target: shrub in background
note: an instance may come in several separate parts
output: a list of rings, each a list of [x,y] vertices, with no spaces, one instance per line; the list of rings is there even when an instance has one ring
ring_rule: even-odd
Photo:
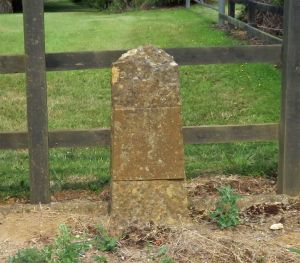
[[[280,6],[282,6],[283,8],[284,4],[284,0],[272,0],[272,4]]]
[[[112,1],[108,0],[83,0],[86,1],[89,6],[102,10],[107,9],[109,5],[110,5]]]
[[[116,11],[120,11],[125,10],[136,8],[147,9],[155,7],[170,6],[183,5],[185,2],[185,0],[71,0],[76,3],[81,3],[79,2],[85,3],[90,6],[96,8],[100,10],[109,9]]]

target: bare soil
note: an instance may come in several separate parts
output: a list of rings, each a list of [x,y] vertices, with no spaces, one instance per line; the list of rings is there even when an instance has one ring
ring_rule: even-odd
[[[294,198],[283,195],[275,195],[275,181],[260,178],[231,176],[208,176],[195,179],[187,183],[190,205],[189,223],[180,223],[176,226],[155,225],[150,223],[129,222],[127,226],[118,229],[114,227],[107,213],[108,197],[108,189],[99,194],[86,191],[70,191],[57,193],[52,197],[53,201],[50,205],[34,205],[26,204],[27,200],[9,199],[0,203],[0,263],[4,262],[20,248],[36,246],[40,248],[52,242],[60,224],[66,224],[71,227],[74,235],[80,236],[85,234],[91,237],[95,234],[95,226],[101,224],[113,235],[117,235],[119,239],[117,252],[111,253],[105,253],[92,250],[82,256],[82,262],[93,262],[93,255],[104,255],[108,258],[108,262],[160,262],[159,248],[164,244],[168,249],[167,255],[173,258],[175,262],[220,262],[256,262],[260,263],[287,262],[300,262],[300,255],[290,251],[289,247],[300,248],[300,197]],[[214,207],[215,200],[218,196],[216,188],[224,185],[231,185],[242,197],[239,202],[241,223],[238,227],[221,230],[209,219],[209,213]],[[275,231],[269,229],[271,225],[279,222],[284,225],[284,229]]]

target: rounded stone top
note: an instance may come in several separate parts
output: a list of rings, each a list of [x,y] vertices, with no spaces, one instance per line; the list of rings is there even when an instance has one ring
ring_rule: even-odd
[[[180,105],[179,92],[179,78],[178,65],[174,60],[172,56],[168,54],[163,50],[150,45],[131,50],[124,54],[113,64],[112,73],[112,100],[114,108],[120,107],[123,108],[145,108],[168,107],[176,106]]]
[[[158,48],[151,45],[146,45],[148,46],[138,47],[140,48],[130,50],[126,53],[121,56],[117,62],[113,64],[113,65],[124,62],[128,62],[133,59],[135,64],[136,63],[148,64],[152,67],[159,66],[166,66],[169,62],[170,66],[178,66],[171,55],[170,55],[163,50]]]

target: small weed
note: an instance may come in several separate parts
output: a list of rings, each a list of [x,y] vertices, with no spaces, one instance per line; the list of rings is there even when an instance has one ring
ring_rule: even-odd
[[[78,262],[81,254],[86,251],[90,248],[89,244],[84,242],[78,241],[71,233],[70,229],[65,225],[61,225],[59,228],[59,235],[55,240],[53,245],[48,246],[43,249],[44,253],[47,257],[48,262],[53,263],[73,263]]]
[[[259,263],[265,263],[266,262],[266,258],[263,256],[259,256],[255,259],[256,261],[254,262]]]
[[[19,250],[15,256],[9,258],[8,262],[11,263],[42,263],[47,262],[47,260],[43,252],[38,250],[37,248],[26,248],[28,249],[23,249]]]
[[[288,251],[294,252],[300,255],[300,249],[293,247],[291,247],[287,249],[290,250]]]
[[[117,242],[119,241],[115,238],[110,236],[105,229],[101,226],[98,229],[96,238],[95,239],[95,244],[94,244],[97,249],[101,251],[115,251],[117,247]]]
[[[107,263],[108,262],[106,257],[104,256],[96,256],[95,259],[96,262],[101,263]]]
[[[162,263],[174,263],[174,261],[171,257],[165,256],[161,258],[159,262]]]
[[[164,245],[160,247],[158,251],[157,256],[160,257],[166,255],[166,254],[168,251],[168,250],[167,246]]]
[[[86,242],[74,236],[66,225],[62,224],[59,228],[59,234],[55,239],[53,243],[45,247],[41,250],[34,248],[23,249],[18,251],[17,254],[9,259],[9,263],[74,263],[79,262],[80,258],[82,254],[90,249],[94,246],[98,249],[102,251],[114,251],[117,247],[117,239],[112,237],[108,235],[107,231],[102,227],[98,227],[97,235],[94,241],[90,241]],[[95,258],[96,262],[104,263],[108,261],[105,256],[96,256]]]
[[[239,199],[239,195],[235,194],[234,190],[229,186],[223,186],[225,187],[218,188],[218,190],[220,197],[217,201],[216,204],[216,209],[210,213],[210,217],[213,221],[217,223],[220,228],[222,229],[238,225],[239,223],[239,217],[238,213],[239,213],[237,205],[237,200]]]
[[[146,249],[146,253],[148,257],[150,256],[153,249],[153,245],[148,241],[147,241],[145,249]]]
[[[160,258],[159,262],[162,263],[174,263],[173,259],[170,257],[166,255],[168,251],[168,247],[164,245],[159,248],[157,253],[157,257]]]

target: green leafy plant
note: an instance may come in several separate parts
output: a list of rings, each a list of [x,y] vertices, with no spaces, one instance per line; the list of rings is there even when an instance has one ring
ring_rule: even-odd
[[[298,248],[293,247],[289,247],[288,250],[292,252],[296,253],[300,255],[300,249]]]
[[[42,251],[40,251],[36,248],[26,248],[28,249],[23,249],[19,250],[15,256],[9,258],[8,262],[11,263],[42,263],[47,262],[47,261],[46,257]]]
[[[168,250],[167,246],[164,245],[160,247],[157,253],[157,256],[160,257],[166,255],[166,254],[168,251]]]
[[[81,254],[89,249],[90,247],[88,243],[80,241],[73,236],[70,230],[65,224],[59,226],[59,235],[55,240],[53,245],[48,246],[44,249],[44,253],[47,257],[48,262],[53,263],[73,263],[78,262]]]
[[[284,0],[272,0],[272,4],[283,7],[284,5]]]
[[[106,230],[101,226],[97,228],[97,236],[96,236],[94,244],[97,249],[101,251],[115,251],[117,247],[117,242],[119,241],[115,238],[110,236]]]
[[[159,261],[161,263],[172,263],[174,262],[172,258],[168,256],[167,255],[168,251],[168,247],[165,245],[164,245],[159,248],[156,256],[159,258],[160,258]]]
[[[216,201],[215,210],[210,213],[210,217],[212,221],[216,222],[218,226],[222,229],[238,225],[239,223],[239,212],[237,204],[237,200],[241,197],[235,193],[231,186],[223,186],[225,187],[218,188],[218,191],[220,196],[218,200]]]
[[[44,249],[40,250],[36,248],[23,249],[18,251],[17,254],[9,259],[9,263],[74,263],[79,262],[81,255],[93,247],[93,246],[99,250],[104,251],[115,251],[117,247],[117,239],[110,236],[104,228],[100,226],[97,230],[97,235],[94,240],[90,241],[83,241],[83,239],[78,238],[73,235],[70,229],[64,224],[59,226],[59,233],[52,244],[48,245]],[[96,256],[95,259],[96,262],[106,263],[107,261],[106,256]]]
[[[9,263],[74,263],[79,262],[80,256],[94,246],[98,249],[102,251],[114,251],[117,247],[117,239],[109,236],[107,232],[103,227],[99,227],[97,231],[97,235],[94,241],[84,241],[81,239],[74,236],[71,231],[65,224],[59,226],[59,234],[55,239],[53,243],[45,247],[41,250],[34,248],[23,249],[18,251],[15,256],[14,256],[9,259]],[[107,262],[106,257],[102,256],[96,256],[94,261],[103,263]]]

